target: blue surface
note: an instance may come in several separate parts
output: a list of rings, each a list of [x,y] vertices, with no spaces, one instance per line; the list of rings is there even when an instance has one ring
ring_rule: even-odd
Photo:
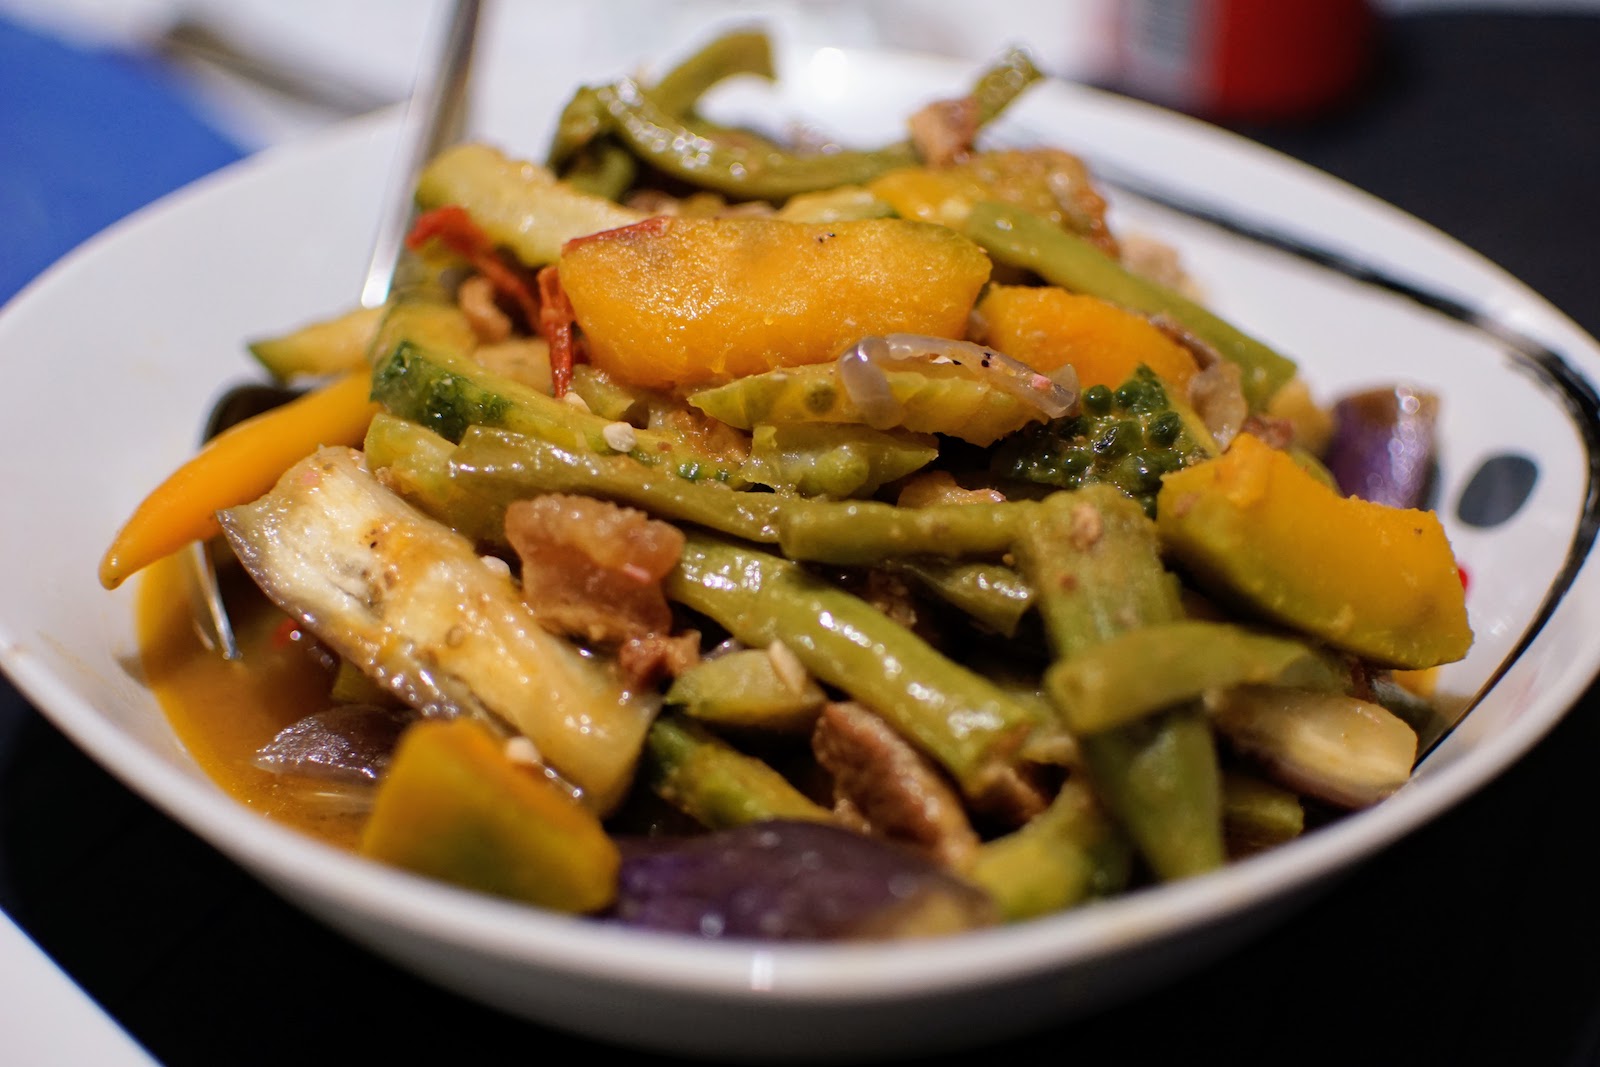
[[[153,59],[77,49],[0,18],[0,303],[10,298],[30,280],[85,239],[138,208],[244,155],[242,149],[197,113],[178,82]]]

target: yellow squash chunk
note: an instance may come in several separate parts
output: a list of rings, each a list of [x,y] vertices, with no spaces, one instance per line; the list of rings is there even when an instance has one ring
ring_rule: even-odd
[[[279,381],[288,382],[303,377],[315,377],[343,373],[366,365],[368,350],[384,314],[384,307],[357,307],[327,319],[312,322],[286,334],[251,342],[248,347],[253,356]]]
[[[957,168],[937,168],[916,166],[893,170],[875,180],[867,186],[869,193],[889,205],[901,218],[918,219],[958,229],[965,221],[976,201],[990,198],[988,189],[972,176]]]
[[[1158,527],[1165,549],[1214,597],[1233,600],[1334,646],[1391,667],[1420,668],[1461,659],[1473,642],[1455,560],[1441,525],[1432,512],[1392,508],[1342,496],[1306,472],[1288,454],[1271,448],[1250,434],[1240,434],[1224,456],[1165,476],[1157,501]]]
[[[615,896],[620,855],[597,817],[536,769],[511,761],[496,735],[477,721],[458,719],[422,721],[406,731],[384,778],[360,844],[361,853],[378,861],[477,890],[565,912],[590,913],[606,907]]]
[[[1068,363],[1076,369],[1081,387],[1100,385],[1115,389],[1127,380],[1141,363],[1147,366],[1182,397],[1198,368],[1192,355],[1143,317],[1091,296],[1073,293],[1055,286],[1020,286],[992,285],[977,307],[980,341],[1047,374]]]
[[[256,499],[271,490],[286,470],[324,445],[360,446],[378,405],[370,401],[370,372],[364,365],[316,391],[239,424],[217,436],[148,495],[118,533],[100,563],[99,578],[105,588],[112,589],[149,564],[195,541],[215,537],[220,531],[215,512]]]
[[[986,254],[974,243],[945,227],[891,218],[812,224],[770,219],[664,217],[568,243],[563,251],[559,273],[594,364],[622,381],[657,388],[711,384],[776,368],[828,362],[864,336],[901,332],[962,338],[973,303],[991,268]]]

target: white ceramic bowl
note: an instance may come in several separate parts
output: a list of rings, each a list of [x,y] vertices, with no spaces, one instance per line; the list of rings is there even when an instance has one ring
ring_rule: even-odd
[[[223,385],[254,372],[241,341],[349,306],[362,273],[396,125],[392,117],[366,120],[305,144],[256,156],[143,211],[69,256],[0,312],[0,354],[12,403],[0,425],[0,544],[0,664],[63,731],[119,778],[287,897],[383,954],[462,992],[533,1020],[618,1042],[714,1058],[859,1057],[961,1047],[1092,1010],[1200,965],[1275,920],[1336,876],[1460,801],[1527,751],[1581,693],[1600,665],[1600,578],[1586,562],[1594,525],[1592,382],[1600,378],[1600,347],[1504,272],[1415,220],[1303,166],[1170,113],[1066,84],[1034,88],[995,133],[1012,141],[1041,140],[1077,150],[1105,169],[1156,178],[1170,191],[1478,309],[1529,340],[1520,356],[1476,326],[1257,239],[1114,192],[1118,226],[1156,233],[1176,244],[1220,311],[1297,358],[1320,396],[1403,379],[1443,396],[1440,514],[1473,579],[1468,604],[1478,641],[1468,659],[1444,672],[1445,690],[1478,701],[1466,722],[1426,759],[1412,783],[1383,804],[1224,871],[1024,925],[931,942],[864,946],[744,946],[647,935],[517,907],[374,866],[272,824],[224,796],[182,750],[139,678],[130,592],[105,593],[94,578],[98,556],[141,495],[190,451],[200,414]],[[824,51],[784,55],[776,92],[730,86],[715,102],[726,116],[802,118],[864,144],[896,136],[914,105],[964,88],[970,69],[922,57]],[[1539,478],[1522,508],[1491,530],[1457,522],[1454,503],[1473,471],[1497,453],[1533,458]],[[515,100],[554,113],[568,87],[522,85]],[[536,156],[545,131],[502,137],[492,122],[484,133]]]

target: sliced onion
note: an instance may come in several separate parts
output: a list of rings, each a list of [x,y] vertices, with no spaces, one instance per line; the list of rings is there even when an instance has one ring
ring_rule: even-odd
[[[845,351],[837,360],[837,375],[847,394],[864,421],[874,428],[883,429],[899,424],[903,418],[903,404],[894,396],[883,367],[888,360],[888,349],[883,337],[867,337]]]
[[[838,357],[839,379],[867,422],[877,427],[879,418],[890,419],[882,425],[894,425],[903,409],[890,390],[884,369],[912,363],[950,363],[975,369],[985,374],[997,387],[1039,409],[1048,418],[1059,418],[1074,411],[1080,396],[1075,369],[1067,364],[1051,375],[1044,374],[992,348],[965,341],[903,333],[864,338]]]

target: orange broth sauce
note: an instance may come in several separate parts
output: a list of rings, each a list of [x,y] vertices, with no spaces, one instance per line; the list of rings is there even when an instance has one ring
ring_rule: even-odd
[[[309,651],[306,640],[288,626],[288,617],[248,589],[228,601],[242,656],[231,662],[204,647],[193,623],[185,569],[179,554],[153,564],[139,582],[136,613],[141,662],[145,678],[181,743],[205,773],[233,798],[272,819],[340,847],[355,848],[365,816],[353,808],[350,795],[310,779],[270,773],[254,766],[254,754],[288,724],[327,706],[333,673]]]

